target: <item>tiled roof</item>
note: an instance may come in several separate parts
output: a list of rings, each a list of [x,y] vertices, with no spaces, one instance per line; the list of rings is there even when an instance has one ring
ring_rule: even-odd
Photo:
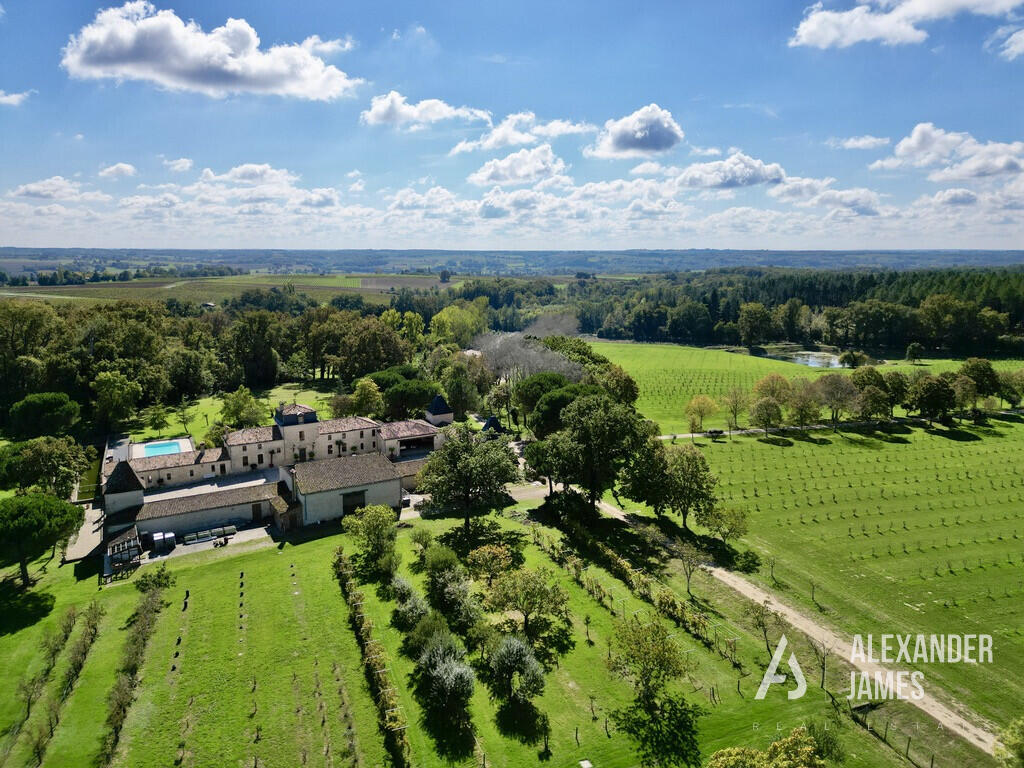
[[[393,462],[393,465],[401,477],[411,477],[419,474],[426,465],[428,459],[423,458],[411,460]]]
[[[452,410],[442,395],[436,394],[426,410],[429,414],[436,415],[444,415],[453,414]]]
[[[301,463],[294,467],[295,484],[303,494],[317,493],[399,479],[399,474],[392,463],[380,453],[369,453]]]
[[[137,475],[128,462],[122,460],[117,463],[110,475],[107,479],[104,488],[104,494],[111,494],[124,493],[143,490],[143,486]]]
[[[377,428],[378,424],[372,420],[364,417],[356,417],[333,419],[319,422],[318,430],[320,435],[338,433],[351,431]]]
[[[436,427],[423,420],[416,419],[410,420],[384,423],[380,425],[380,433],[384,439],[388,440],[430,436],[436,435],[438,431]]]
[[[314,409],[308,406],[302,404],[292,403],[279,407],[279,412],[283,415],[296,415],[314,413]]]
[[[198,451],[188,451],[180,453],[130,459],[128,463],[136,473],[143,473],[158,470],[193,465],[214,463],[220,461],[226,461],[228,457],[224,448],[217,448]]]
[[[280,429],[276,424],[272,426],[263,426],[247,428],[228,433],[225,437],[225,444],[229,446],[236,445],[266,443],[281,440],[283,439]]]
[[[107,517],[107,523],[115,525],[175,516],[194,512],[255,503],[261,501],[269,501],[274,509],[282,511],[287,509],[287,502],[279,495],[277,483],[266,483],[259,485],[247,486],[209,493],[186,495],[148,503],[113,513]]]

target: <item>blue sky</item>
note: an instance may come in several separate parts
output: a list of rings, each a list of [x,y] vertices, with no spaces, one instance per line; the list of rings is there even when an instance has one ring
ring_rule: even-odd
[[[808,6],[805,2],[653,3],[634,13],[609,2],[516,3],[165,2],[116,4],[38,0],[0,1],[0,245],[148,247],[372,247],[529,248],[707,247],[792,248],[1021,247],[1024,216],[1024,0],[840,0]]]

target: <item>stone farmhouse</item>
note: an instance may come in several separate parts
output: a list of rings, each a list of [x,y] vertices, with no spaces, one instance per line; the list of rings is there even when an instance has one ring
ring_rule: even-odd
[[[383,423],[362,416],[320,420],[315,409],[302,404],[281,404],[275,409],[272,425],[242,429],[226,434],[223,447],[197,449],[190,438],[134,444],[126,439],[110,441],[102,468],[106,535],[170,532],[179,536],[224,526],[273,523],[283,530],[335,519],[369,503],[401,508],[403,492],[412,490],[429,454],[444,441],[437,425],[418,419]],[[430,405],[442,425],[451,411],[439,396]]]

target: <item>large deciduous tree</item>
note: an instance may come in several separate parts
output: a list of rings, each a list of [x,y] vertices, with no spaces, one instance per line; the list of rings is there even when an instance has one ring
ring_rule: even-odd
[[[506,505],[509,499],[504,486],[519,479],[518,461],[506,437],[490,438],[463,424],[455,424],[444,429],[445,440],[441,448],[431,453],[421,475],[419,491],[431,495],[433,504],[463,512],[465,529],[468,534],[471,516],[488,512]]]
[[[31,587],[31,578],[28,569],[28,563],[47,549],[75,535],[84,522],[84,508],[63,501],[53,496],[42,494],[29,494],[0,500],[0,547],[11,553],[18,562],[22,583],[25,588]]]
[[[614,402],[606,395],[587,395],[576,400],[564,408],[562,415],[564,439],[555,443],[557,449],[571,450],[578,463],[574,466],[560,462],[568,471],[567,479],[584,489],[592,509],[596,510],[598,499],[616,485],[624,468],[649,437],[650,431],[642,419],[630,408]]]
[[[266,417],[267,407],[258,400],[247,387],[241,386],[233,392],[222,395],[221,418],[224,423],[237,428],[243,428],[257,426],[263,422]]]
[[[551,572],[545,569],[536,570],[522,568],[505,572],[495,580],[487,596],[486,604],[490,610],[501,611],[514,611],[520,614],[523,620],[523,634],[534,641],[539,619],[565,618],[568,601],[568,596],[554,578]]]
[[[27,396],[13,405],[10,410],[10,431],[21,437],[32,437],[57,434],[67,431],[78,418],[80,409],[78,403],[70,399],[65,392],[39,392]]]
[[[838,429],[838,424],[843,414],[852,412],[856,406],[859,392],[853,381],[847,375],[836,373],[829,373],[818,379],[817,386],[823,404],[830,412],[830,418],[834,431]]]
[[[98,374],[92,384],[95,395],[94,407],[97,420],[106,427],[116,428],[132,417],[143,394],[141,385],[118,371],[105,371]]]

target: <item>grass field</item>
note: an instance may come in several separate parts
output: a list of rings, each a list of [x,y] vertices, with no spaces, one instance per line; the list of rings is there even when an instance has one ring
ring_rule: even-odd
[[[264,424],[272,423],[272,410],[282,401],[287,403],[296,402],[320,409],[322,418],[329,417],[328,402],[334,391],[327,389],[311,389],[295,383],[280,385],[271,389],[254,392],[255,396],[263,400],[267,406]],[[220,417],[221,401],[218,396],[207,396],[197,400],[193,417],[189,422],[188,432],[196,443],[200,442],[211,425]],[[185,432],[173,412],[169,412],[170,424],[161,430],[155,430],[145,424],[141,418],[127,429],[135,442],[146,440],[160,439],[184,436]]]
[[[225,299],[237,296],[243,291],[256,288],[267,289],[292,284],[296,290],[324,303],[340,293],[357,293],[370,303],[387,303],[392,293],[403,287],[426,289],[459,286],[460,281],[442,285],[436,276],[387,274],[342,275],[295,274],[291,275],[253,273],[244,275],[203,278],[146,278],[120,283],[88,283],[81,285],[9,287],[0,288],[0,298],[17,297],[40,300],[87,302],[93,303],[127,299],[163,301],[170,298],[199,303],[210,302],[219,303]]]
[[[751,531],[744,541],[763,556],[777,558],[774,583],[765,567],[755,579],[808,612],[850,634],[914,633],[992,634],[994,641],[994,663],[987,665],[934,664],[921,666],[927,680],[945,691],[947,700],[961,701],[1001,726],[1017,715],[1024,690],[1024,482],[1019,473],[1024,448],[1024,423],[1016,416],[995,419],[986,427],[928,430],[898,426],[885,433],[821,432],[801,441],[774,437],[771,444],[748,436],[714,443],[700,441],[713,471],[720,476],[722,503],[748,511]]]
[[[345,605],[330,570],[331,551],[342,540],[350,552],[355,544],[345,536],[334,535],[297,544],[245,545],[175,558],[170,563],[177,578],[148,647],[139,694],[128,716],[115,766],[251,766],[296,766],[304,764],[376,768],[387,763]],[[70,604],[82,605],[96,595],[107,609],[98,637],[42,761],[45,766],[88,765],[102,738],[105,703],[137,593],[128,583],[97,590],[94,571],[49,565],[29,597],[5,587],[0,633],[0,685],[11,692],[24,672],[39,668],[41,632]],[[585,758],[604,768],[632,768],[636,762],[631,741],[613,729],[605,733],[606,712],[630,700],[629,686],[610,675],[605,663],[615,618],[533,545],[526,544],[526,566],[551,568],[569,595],[573,621],[568,648],[548,670],[546,688],[536,705],[551,718],[550,764],[570,766]],[[736,692],[737,670],[714,652],[680,631],[676,638],[696,661],[691,682],[682,684],[690,700],[704,703],[708,713],[700,720],[700,744],[705,757],[719,747],[741,743],[765,747],[776,735],[776,725],[786,731],[824,713],[828,701],[815,686],[798,702],[788,701],[780,689],[761,702],[751,700],[760,673],[741,679],[742,695]],[[393,603],[371,585],[363,589],[376,634],[384,643],[408,720],[412,766],[480,766],[481,755],[495,768],[537,765],[541,741],[498,717],[497,706],[480,680],[470,707],[475,739],[468,756],[441,755],[408,684],[413,662],[400,653],[401,635],[388,624]],[[841,732],[849,766],[864,768],[901,764],[895,753],[847,722]],[[735,634],[743,666],[752,670],[765,662],[762,642],[741,624],[737,603],[726,605],[716,619],[723,630]],[[31,763],[27,735],[44,713],[34,710],[25,728],[0,737],[0,761],[13,767]],[[614,594],[617,615],[647,609],[610,575],[596,567],[592,571]],[[0,700],[0,733],[19,720],[20,704],[11,695]],[[413,572],[409,527],[398,536],[406,574],[422,587],[421,577]],[[416,521],[439,535],[459,523],[452,520]],[[521,521],[502,518],[502,529],[527,534]],[[714,685],[721,702],[712,706],[706,695]],[[700,581],[695,590],[705,596],[714,585]],[[581,618],[591,616],[589,645]],[[60,678],[61,657],[50,687]]]
[[[772,372],[791,378],[802,377],[813,379],[830,371],[789,362],[711,349],[706,349],[667,344],[645,344],[614,342],[596,342],[591,345],[598,352],[622,367],[636,379],[640,392],[637,407],[643,415],[659,423],[662,434],[679,434],[689,432],[689,421],[685,411],[687,403],[694,395],[705,394],[717,400],[732,388],[739,387],[749,392],[759,379]],[[900,370],[906,373],[916,369],[936,373],[960,367],[961,361],[948,360],[928,360],[913,366],[902,361],[880,365],[881,371]],[[704,421],[704,428],[726,428],[728,415],[723,411]],[[1004,368],[1015,369],[1024,367],[1024,360],[997,360],[992,363],[998,369]]]

